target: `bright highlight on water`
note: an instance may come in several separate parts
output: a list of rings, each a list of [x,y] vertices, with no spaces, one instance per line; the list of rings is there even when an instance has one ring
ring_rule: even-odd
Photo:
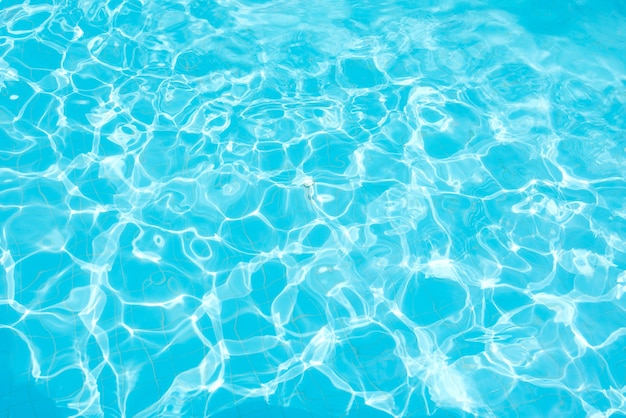
[[[0,417],[12,417],[626,417],[626,4],[620,1],[484,0],[453,1],[145,0],[0,0]]]

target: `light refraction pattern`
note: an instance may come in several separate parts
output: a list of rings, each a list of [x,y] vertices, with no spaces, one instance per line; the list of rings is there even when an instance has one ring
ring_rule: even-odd
[[[626,407],[626,13],[623,1],[507,1],[191,0],[29,1],[1,0],[0,15],[0,415],[14,417],[235,417],[239,416],[392,417],[617,417]]]

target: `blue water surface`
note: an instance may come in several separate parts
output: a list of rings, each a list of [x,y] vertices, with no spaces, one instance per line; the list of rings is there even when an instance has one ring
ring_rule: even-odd
[[[618,0],[425,0],[421,1],[179,0],[1,0],[0,9],[0,417],[499,417],[621,417],[626,409],[626,47],[626,3]]]

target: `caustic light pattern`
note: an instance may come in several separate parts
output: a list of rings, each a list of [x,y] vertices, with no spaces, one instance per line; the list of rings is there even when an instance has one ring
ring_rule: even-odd
[[[626,8],[621,1],[513,1],[191,0],[169,1],[1,0],[0,9],[0,417],[38,417],[620,417],[626,408]]]

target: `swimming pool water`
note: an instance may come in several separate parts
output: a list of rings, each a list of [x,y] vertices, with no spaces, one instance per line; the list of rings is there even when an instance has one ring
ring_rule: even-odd
[[[145,0],[1,0],[0,9],[0,417],[626,417],[626,7],[622,1],[459,0],[455,1]]]

